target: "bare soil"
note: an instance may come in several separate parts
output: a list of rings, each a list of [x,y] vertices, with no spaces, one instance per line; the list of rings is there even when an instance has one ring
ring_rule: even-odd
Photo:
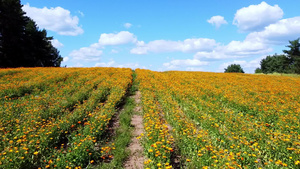
[[[132,119],[131,120],[131,125],[134,126],[134,130],[132,134],[133,136],[131,140],[131,142],[128,148],[129,149],[131,153],[129,159],[125,162],[124,167],[126,169],[143,169],[144,158],[143,155],[143,149],[137,137],[139,137],[143,131],[143,117],[140,115],[133,115]],[[134,111],[141,113],[142,108],[140,104],[141,100],[141,95],[140,91],[137,91],[135,95],[133,97],[135,100],[137,106],[135,107]]]

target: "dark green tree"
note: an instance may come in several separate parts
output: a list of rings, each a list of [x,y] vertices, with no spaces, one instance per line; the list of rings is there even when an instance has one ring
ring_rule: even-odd
[[[20,0],[0,0],[0,67],[38,67],[36,66],[45,67],[49,67],[54,66],[59,67],[61,62],[63,58],[59,55],[59,51],[53,47],[50,41],[53,37],[47,37],[47,33],[46,30],[39,30],[34,21],[25,15],[25,13],[22,9],[22,5],[20,4]]]
[[[240,65],[238,64],[233,64],[229,65],[227,68],[226,67],[224,72],[227,73],[231,72],[240,73],[244,73],[244,71]]]
[[[272,56],[267,56],[266,58],[261,60],[260,65],[261,63],[261,71],[266,74],[269,73],[275,73],[273,72],[282,73],[290,73],[291,71],[290,64],[290,60],[284,55],[278,55],[276,54]]]
[[[28,18],[23,15],[25,14],[21,9],[22,7],[19,0],[1,0],[0,7],[0,42],[1,46],[0,51],[1,49],[0,56],[0,67],[17,67],[22,66],[22,62],[21,58],[23,57],[24,49],[23,45],[25,44],[24,37],[24,32],[27,21]]]
[[[285,47],[291,48],[288,50],[283,50],[283,51],[287,56],[290,62],[291,69],[296,73],[300,74],[300,44],[299,42],[300,38],[297,39],[293,41],[289,41],[290,44]]]
[[[255,71],[255,73],[263,73],[261,69],[262,68],[256,68]]]
[[[27,65],[37,66],[41,67],[60,66],[60,62],[62,61],[62,57],[59,54],[58,50],[52,46],[51,42],[49,41],[53,39],[52,37],[47,37],[47,33],[45,29],[41,30],[40,31],[34,21],[30,19],[26,27],[25,31],[26,49],[30,49],[32,50],[26,52],[24,55],[26,58]],[[31,64],[34,63],[34,65]]]

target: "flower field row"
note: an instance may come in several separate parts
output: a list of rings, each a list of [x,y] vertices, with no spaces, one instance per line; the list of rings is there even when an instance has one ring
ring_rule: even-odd
[[[285,168],[296,168],[299,164],[300,149],[299,120],[299,97],[300,93],[299,82],[298,78],[261,76],[234,74],[225,74],[194,72],[166,72],[162,73],[143,70],[137,70],[138,76],[144,77],[142,85],[147,89],[158,102],[152,103],[153,108],[157,104],[161,105],[162,113],[167,122],[171,125],[173,129],[171,134],[174,136],[175,144],[179,147],[184,163],[181,167],[190,168]]]
[[[137,70],[137,76],[139,83],[139,89],[142,93],[143,116],[144,120],[144,125],[145,133],[142,134],[145,136],[142,140],[144,145],[146,157],[147,157],[144,163],[146,168],[172,168],[171,163],[171,154],[173,151],[172,145],[173,143],[173,138],[170,134],[168,124],[164,118],[164,114],[163,113],[158,102],[155,97],[155,94],[152,89],[152,83],[147,80],[151,81],[155,79],[149,79],[150,74],[141,74]]]
[[[83,168],[120,167],[126,158],[128,151],[124,148],[129,145],[131,129],[130,120],[134,109],[133,98],[130,97],[130,108],[120,114],[126,121],[119,120],[112,128],[112,123],[119,115],[121,106],[128,100],[130,91],[137,88],[141,95],[141,103],[144,131],[138,138],[143,146],[144,169],[175,168],[300,168],[300,79],[296,77],[290,77],[259,75],[194,72],[157,72],[139,69],[134,70],[119,68],[19,68],[17,69],[0,69],[0,168]],[[122,140],[121,131],[127,131],[126,139]],[[118,153],[118,146],[122,147],[122,154]],[[109,135],[116,129],[119,133]],[[123,124],[129,125],[120,129]],[[115,154],[118,159],[114,161]]]
[[[27,88],[29,85],[33,92],[24,95],[13,99],[6,97],[5,105],[1,109],[2,116],[1,121],[1,151],[0,155],[1,159],[0,164],[0,168],[45,168],[62,167],[66,168],[70,167],[84,167],[90,164],[90,161],[101,161],[95,152],[101,147],[98,143],[110,119],[115,113],[115,109],[121,101],[132,82],[132,69],[98,68],[87,68],[85,69],[52,69],[48,69],[48,73],[44,68],[40,72],[35,69],[31,70],[40,73],[43,80],[37,82],[24,78],[25,83]],[[46,90],[39,90],[42,84],[47,85]],[[56,80],[46,83],[44,78]],[[12,85],[11,85],[13,89],[19,89]],[[17,75],[18,73],[9,75]],[[33,76],[34,79],[38,78]]]

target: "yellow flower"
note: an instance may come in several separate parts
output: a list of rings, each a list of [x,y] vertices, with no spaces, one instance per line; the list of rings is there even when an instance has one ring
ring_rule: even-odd
[[[37,155],[38,155],[38,152],[35,152],[32,154]]]

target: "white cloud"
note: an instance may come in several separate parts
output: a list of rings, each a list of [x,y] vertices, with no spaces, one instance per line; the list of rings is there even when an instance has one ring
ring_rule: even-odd
[[[237,64],[241,65],[242,69],[247,73],[253,73],[256,68],[260,67],[260,61],[264,58],[266,57],[264,56],[260,56],[262,57],[259,57],[253,60],[248,61],[242,60],[236,60],[224,63],[220,65],[218,71],[220,72],[224,72],[224,69],[228,67],[229,65],[233,64]]]
[[[128,29],[133,25],[130,23],[125,23],[123,26]]]
[[[102,50],[98,50],[97,48],[91,47],[83,47],[78,50],[73,50],[69,55],[69,57],[73,57],[71,58],[75,60],[88,61],[99,61],[102,54],[103,53]]]
[[[107,45],[118,45],[130,43],[136,43],[137,41],[137,39],[134,34],[131,33],[127,31],[122,31],[120,32],[115,34],[113,33],[108,34],[104,33],[100,35],[99,44],[100,45],[104,46]]]
[[[194,55],[194,59],[205,59],[212,60],[216,59],[218,60],[222,59],[235,58],[242,58],[260,54],[266,54],[271,52],[272,48],[258,41],[254,41],[247,40],[243,41],[232,41],[228,44],[227,45],[219,46],[213,49],[213,51],[207,51],[209,52],[203,51],[198,52]]]
[[[223,63],[220,67],[224,68],[223,69],[228,67],[229,65],[233,64],[237,64],[241,65],[242,68],[254,68],[259,67],[260,63],[260,59],[259,61],[257,60],[253,60],[248,62],[244,60],[233,60],[235,61]]]
[[[95,67],[113,67],[111,66],[115,65],[115,61],[112,60],[112,61],[106,63],[104,62],[100,62],[95,64]]]
[[[84,67],[84,65],[78,62],[77,63],[71,66],[68,67]]]
[[[242,8],[237,11],[234,18],[233,24],[238,26],[236,27],[238,27],[240,31],[259,31],[263,29],[270,24],[274,23],[283,17],[283,10],[277,5],[271,6],[265,2],[264,1],[257,5],[251,5],[247,7]]]
[[[147,44],[142,41],[138,41],[137,44],[136,48],[133,48],[130,52],[133,54],[146,54],[149,52],[161,53],[162,52],[188,52],[203,51],[207,51],[211,50],[217,45],[214,39],[200,38],[198,39],[187,39],[183,41],[179,41],[161,40],[157,40],[151,41]]]
[[[44,28],[48,30],[56,32],[61,35],[67,35],[74,36],[84,33],[83,29],[79,26],[78,27],[79,20],[77,16],[71,16],[70,11],[63,8],[62,7],[48,8],[47,7],[41,8],[31,7],[28,2],[27,4],[23,6],[23,9],[26,13],[26,15],[33,19],[37,24],[39,27]]]
[[[187,66],[186,71],[204,71],[204,69],[200,67],[188,67]]]
[[[222,24],[227,24],[227,21],[223,18],[225,17],[221,16],[218,15],[216,16],[211,17],[209,20],[206,21],[209,23],[215,26],[216,26],[217,30]]]
[[[226,45],[224,49],[224,53],[230,55],[240,55],[238,56],[251,55],[262,54],[270,52],[271,50],[268,46],[262,43],[254,41],[252,41],[246,40],[242,42],[240,41],[232,41],[227,45]]]
[[[246,39],[249,40],[254,41],[258,41],[262,43],[275,44],[287,44],[289,40],[293,40],[299,37],[300,37],[300,16],[292,18],[284,19],[283,19],[277,22],[266,27],[263,31],[257,32],[253,32],[248,35]]]
[[[111,53],[119,53],[119,51],[114,49],[113,50],[112,48]]]
[[[82,11],[78,11],[79,14],[83,17],[84,17],[84,13]]]
[[[196,59],[188,59],[184,60],[172,60],[171,62],[165,63],[162,65],[164,66],[168,69],[175,69],[179,67],[187,67],[185,66],[192,67],[197,67],[206,65],[210,64],[208,62],[204,62]]]
[[[100,62],[95,64],[95,67],[111,67],[124,68],[128,68],[135,69],[140,67],[141,66],[137,63],[130,63],[122,64],[118,64],[113,60],[112,60],[108,62]],[[144,66],[143,68],[145,68]]]
[[[60,48],[64,46],[63,44],[56,39],[52,39],[54,40],[51,40],[52,45],[56,48]]]
[[[132,33],[125,31],[121,31],[121,32],[114,34],[113,33],[107,34],[105,33],[100,35],[99,41],[96,43],[91,44],[89,47],[83,47],[78,50],[74,50],[68,55],[71,59],[75,60],[90,61],[99,61],[103,51],[99,49],[103,49],[107,45],[120,45],[130,43],[136,43],[137,39],[136,38]],[[112,48],[111,53],[118,53],[118,51]]]
[[[69,59],[69,57],[63,57],[63,62],[67,62]]]

